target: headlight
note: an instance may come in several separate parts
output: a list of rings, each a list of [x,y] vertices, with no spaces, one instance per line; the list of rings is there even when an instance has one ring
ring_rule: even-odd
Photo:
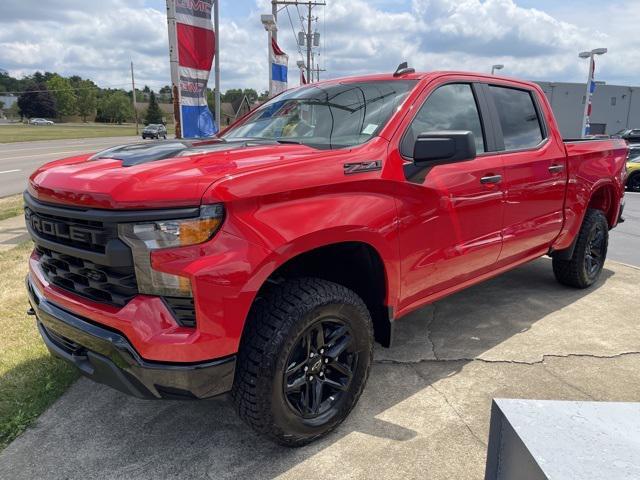
[[[166,220],[143,223],[119,224],[118,229],[119,237],[131,247],[139,292],[148,294],[168,296],[191,296],[191,285],[187,278],[157,271],[152,269],[150,256],[152,250],[193,245],[207,241],[214,235],[221,225],[224,218],[224,207],[220,204],[201,206],[199,217],[179,220]]]

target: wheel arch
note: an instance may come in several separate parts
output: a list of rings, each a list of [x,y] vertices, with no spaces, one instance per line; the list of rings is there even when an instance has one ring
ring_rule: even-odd
[[[616,224],[617,218],[617,208],[618,202],[616,201],[615,188],[613,184],[609,182],[606,182],[594,188],[591,194],[582,219],[583,222],[587,209],[595,209],[603,211],[607,219],[610,228]]]
[[[345,239],[328,244],[310,245],[305,248],[284,247],[282,251],[290,254],[281,256],[279,260],[261,282],[255,297],[254,302],[268,291],[270,285],[279,283],[288,278],[303,277],[314,277],[340,284],[353,291],[361,297],[369,309],[374,325],[375,339],[384,346],[390,346],[392,342],[393,318],[396,279],[392,267],[384,263],[384,255],[371,243],[363,240]]]

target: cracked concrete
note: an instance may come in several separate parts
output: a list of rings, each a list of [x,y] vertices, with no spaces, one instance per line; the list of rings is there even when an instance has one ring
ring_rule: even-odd
[[[483,479],[491,399],[496,397],[575,400],[640,401],[640,331],[637,327],[637,287],[640,283],[640,270],[608,262],[602,281],[594,289],[578,291],[556,285],[547,259],[543,259],[460,293],[397,321],[396,343],[392,349],[376,348],[375,360],[365,393],[347,421],[332,435],[308,447],[294,450],[280,448],[254,435],[237,418],[227,396],[203,402],[153,402],[136,400],[81,379],[24,434],[0,454],[0,478],[106,479],[115,478],[331,478]]]

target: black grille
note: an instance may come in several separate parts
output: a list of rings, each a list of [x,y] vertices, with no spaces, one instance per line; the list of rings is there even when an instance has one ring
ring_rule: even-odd
[[[111,240],[117,239],[117,228],[115,224],[105,224],[97,221],[63,217],[55,215],[35,212],[29,208],[25,208],[25,221],[41,238],[64,245],[100,253],[105,253],[107,243]]]
[[[196,325],[195,310],[193,298],[183,297],[163,297],[168,306],[173,313],[174,317],[179,324],[186,327],[195,327]]]
[[[138,293],[135,275],[133,266],[117,267],[110,267],[99,265],[87,260],[56,252],[38,245],[37,250],[40,254],[40,266],[49,281],[56,286],[96,301],[109,303],[118,306],[123,306]]]

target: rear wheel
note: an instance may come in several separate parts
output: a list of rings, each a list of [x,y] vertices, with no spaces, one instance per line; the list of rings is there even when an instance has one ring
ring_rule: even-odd
[[[356,403],[366,383],[372,358],[373,330],[370,315],[364,303],[355,293],[340,285],[319,279],[303,278],[289,280],[273,288],[257,301],[250,314],[240,350],[232,395],[241,418],[255,430],[284,445],[300,447],[330,432],[344,420]]]
[[[628,179],[627,182],[627,188],[629,191],[636,192],[640,192],[640,172],[632,174]]]
[[[553,269],[556,279],[562,284],[578,288],[587,288],[597,281],[603,268],[606,257],[608,245],[608,222],[603,212],[599,210],[589,209],[586,214],[578,236],[571,260],[564,260],[557,258],[553,258]]]

